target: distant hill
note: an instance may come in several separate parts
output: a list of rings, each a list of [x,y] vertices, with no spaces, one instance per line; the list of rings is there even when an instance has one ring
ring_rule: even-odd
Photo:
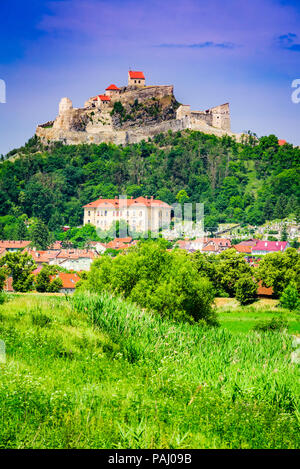
[[[300,149],[289,144],[279,145],[277,137],[272,135],[258,139],[250,134],[240,143],[228,136],[219,137],[189,130],[157,135],[151,140],[125,146],[104,143],[100,144],[65,145],[58,143],[43,145],[36,135],[23,147],[10,152],[0,166],[0,217],[9,214],[18,217],[23,214],[40,218],[46,222],[51,230],[63,224],[74,226],[82,223],[83,205],[100,197],[112,198],[120,194],[136,197],[142,195],[153,196],[171,204],[175,202],[178,191],[185,190],[191,202],[205,202],[206,226],[212,227],[219,223],[240,223],[261,224],[266,220],[284,217],[292,213],[299,215],[300,195]]]

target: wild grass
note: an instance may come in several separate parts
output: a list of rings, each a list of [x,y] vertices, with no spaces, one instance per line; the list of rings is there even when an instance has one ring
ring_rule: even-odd
[[[7,361],[0,365],[0,448],[294,448],[299,447],[299,393],[297,364],[291,362],[292,338],[287,332],[233,332],[223,327],[223,318],[219,328],[172,323],[151,315],[124,301],[105,294],[100,296],[83,293],[69,301],[62,297],[46,297],[30,295],[15,295],[11,300],[0,305],[0,339],[6,343]]]

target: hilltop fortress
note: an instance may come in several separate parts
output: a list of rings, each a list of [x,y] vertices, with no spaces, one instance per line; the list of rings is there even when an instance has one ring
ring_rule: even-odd
[[[169,130],[176,131],[187,129],[192,129],[219,136],[226,135],[240,137],[230,131],[230,112],[228,103],[214,107],[204,111],[192,111],[190,105],[183,105],[177,102],[174,95],[172,85],[158,86],[154,85],[146,86],[144,72],[128,71],[128,85],[120,88],[113,84],[106,88],[105,93],[89,98],[85,103],[83,108],[74,108],[69,98],[62,98],[59,105],[59,114],[55,120],[37,126],[36,134],[43,142],[60,141],[66,144],[94,143],[111,142],[117,144],[137,143]]]

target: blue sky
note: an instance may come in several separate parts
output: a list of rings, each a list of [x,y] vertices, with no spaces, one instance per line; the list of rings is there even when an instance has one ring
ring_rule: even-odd
[[[3,0],[1,4],[0,55],[0,79],[5,80],[7,89],[6,104],[0,104],[0,154],[23,144],[33,135],[38,124],[56,118],[60,97],[68,96],[76,107],[82,106],[87,98],[103,91],[109,83],[126,84],[128,67],[144,71],[148,84],[174,84],[176,97],[182,103],[191,104],[193,109],[203,109],[229,101],[232,115],[232,130],[237,132],[251,130],[260,135],[274,134],[300,146],[300,104],[291,103],[292,81],[300,77],[300,4],[299,0],[193,0],[100,0],[12,1]]]

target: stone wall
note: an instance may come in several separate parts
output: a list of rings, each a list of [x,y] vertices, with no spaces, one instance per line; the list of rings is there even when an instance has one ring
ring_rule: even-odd
[[[235,136],[239,141],[240,135],[221,129],[210,126],[200,120],[196,122],[188,116],[181,119],[176,119],[152,125],[142,126],[128,130],[114,130],[110,125],[104,128],[98,127],[97,131],[72,131],[67,131],[59,129],[38,127],[36,133],[46,144],[48,140],[60,141],[66,144],[94,143],[99,144],[103,142],[110,142],[116,144],[124,144],[137,143],[143,140],[147,140],[160,133],[165,133],[170,130],[174,132],[188,129],[200,131],[209,134],[220,136],[226,135]]]

